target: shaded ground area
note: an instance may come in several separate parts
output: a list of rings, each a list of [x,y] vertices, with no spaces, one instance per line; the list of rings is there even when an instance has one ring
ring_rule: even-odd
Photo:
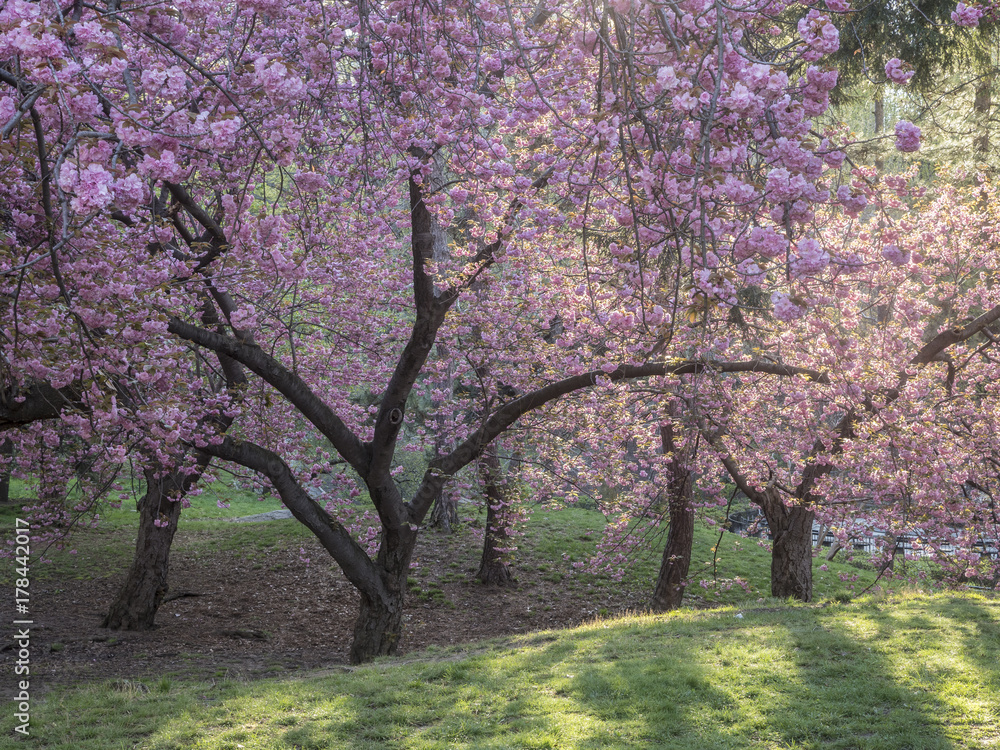
[[[111,678],[138,679],[166,675],[205,678],[243,678],[277,675],[292,669],[345,665],[357,604],[355,591],[317,546],[306,541],[306,545],[265,550],[225,550],[206,546],[176,549],[171,565],[171,598],[160,609],[155,630],[143,632],[110,631],[97,626],[123,578],[125,565],[114,575],[78,580],[41,580],[31,586],[31,676],[33,690],[40,692],[58,685]],[[426,532],[418,546],[417,563],[411,581],[401,654],[434,644],[445,645],[541,629],[572,626],[600,615],[643,607],[648,591],[622,586],[596,585],[590,576],[572,576],[569,563],[535,560],[526,554],[517,568],[518,583],[515,589],[492,589],[472,581],[480,553],[472,535]],[[13,675],[13,626],[1,641],[0,669]],[[14,619],[12,595],[0,610],[8,623]],[[0,698],[9,698],[14,681],[6,679],[0,687]]]

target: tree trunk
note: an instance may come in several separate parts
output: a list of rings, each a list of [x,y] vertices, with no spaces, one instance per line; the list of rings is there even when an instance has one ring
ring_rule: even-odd
[[[991,77],[985,77],[976,88],[974,103],[974,122],[975,134],[973,142],[975,158],[982,160],[988,157],[990,146],[989,120],[992,104],[992,84]]]
[[[382,598],[369,596],[366,592],[361,592],[361,602],[359,614],[355,626],[348,660],[353,664],[365,663],[379,656],[390,655],[396,653],[402,630],[402,619],[404,604],[402,592],[398,595]]]
[[[827,525],[821,525],[819,529],[816,542],[814,546],[814,556],[819,555],[822,549],[828,527]]]
[[[157,611],[168,590],[167,578],[170,548],[178,525],[181,508],[179,495],[183,482],[176,474],[158,478],[152,470],[146,470],[147,491],[139,504],[140,520],[135,555],[125,581],[100,626],[116,630],[147,630],[152,628]]]
[[[451,494],[442,489],[436,496],[430,515],[429,521],[427,525],[431,528],[437,528],[450,533],[459,523],[457,501]]]
[[[694,522],[693,495],[693,481],[688,464],[689,456],[688,451],[679,451],[675,443],[673,425],[665,424],[660,427],[662,451],[673,456],[669,463],[667,482],[669,529],[658,578],[650,606],[653,611],[662,612],[680,608],[686,587],[692,551]]]
[[[884,103],[881,90],[876,95],[874,106],[874,132],[877,137],[883,133],[885,117],[884,112]],[[884,158],[880,155],[883,153],[880,147],[875,160],[876,169],[881,171],[884,166]]]
[[[453,531],[459,524],[457,498],[442,487],[435,496],[427,524],[428,528],[439,529],[449,533]],[[437,434],[435,439],[434,452],[435,459],[440,458],[445,453],[446,443],[444,438],[445,428],[445,420],[443,415],[439,414],[435,419]],[[448,360],[448,350],[442,345],[438,343],[438,355]],[[452,378],[449,378],[447,385],[448,390],[453,391],[454,389]]]
[[[776,490],[770,488],[761,494],[761,505],[773,538],[771,577],[771,595],[778,598],[794,598],[808,603],[812,598],[812,557],[811,535],[815,512],[808,508],[797,505],[788,506],[783,503]]]
[[[361,599],[360,610],[355,625],[349,656],[350,663],[360,664],[381,656],[395,654],[401,639],[407,575],[417,536],[416,532],[407,527],[394,533],[384,531],[376,563],[383,585],[381,593],[360,589]]]
[[[12,462],[8,462],[0,466],[0,505],[7,505],[10,501],[10,487]],[[10,459],[13,454],[13,441],[8,438],[0,438],[0,456]]]
[[[495,449],[492,445],[484,449],[479,466],[484,485],[487,508],[487,516],[484,534],[484,542],[480,567],[476,577],[482,584],[500,586],[510,586],[514,584],[513,574],[509,563],[510,557],[508,548],[511,538],[511,522],[510,513],[512,500],[509,489],[505,484],[501,465]]]

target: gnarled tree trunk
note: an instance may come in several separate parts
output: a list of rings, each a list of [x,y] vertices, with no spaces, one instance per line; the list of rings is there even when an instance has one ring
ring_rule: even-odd
[[[495,449],[492,445],[484,449],[479,466],[481,476],[484,482],[484,490],[487,507],[487,516],[484,534],[484,543],[480,566],[477,576],[478,580],[486,585],[511,586],[514,581],[509,559],[509,552],[507,548],[511,538],[511,523],[510,512],[512,500],[509,489],[505,484],[501,465]]]
[[[349,659],[352,664],[360,664],[371,660],[379,656],[391,655],[396,652],[402,631],[402,618],[404,607],[404,598],[401,591],[398,596],[380,598],[361,591],[361,601],[359,614],[355,624],[349,655]]]
[[[669,529],[658,578],[650,605],[652,610],[660,612],[673,610],[681,606],[686,587],[692,551],[694,522],[693,495],[693,481],[688,463],[692,452],[687,449],[679,449],[674,438],[673,424],[664,424],[660,428],[663,453],[672,456],[668,467],[667,486]]]
[[[146,470],[147,491],[139,504],[140,521],[134,558],[123,586],[110,606],[101,626],[112,629],[145,630],[153,627],[155,616],[168,590],[167,579],[171,544],[178,525],[181,508],[180,495],[183,491],[184,480],[174,473],[159,478],[153,470]]]
[[[360,587],[361,600],[360,611],[356,621],[349,656],[350,662],[356,664],[367,662],[379,656],[395,654],[402,634],[402,619],[404,610],[407,574],[417,536],[417,532],[405,527],[397,532],[384,531],[376,563],[383,586],[379,592]]]
[[[815,513],[812,509],[799,505],[785,505],[774,488],[769,488],[755,496],[763,511],[773,538],[771,577],[771,595],[780,598],[794,598],[804,602],[812,600],[812,566],[813,562],[811,536]]]

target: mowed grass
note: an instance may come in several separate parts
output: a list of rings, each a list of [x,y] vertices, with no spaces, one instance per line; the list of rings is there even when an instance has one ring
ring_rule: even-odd
[[[456,649],[428,651],[351,670],[256,682],[185,683],[165,680],[95,686],[51,693],[32,706],[32,738],[13,740],[10,711],[0,718],[0,747],[32,747],[50,750],[183,750],[421,748],[914,748],[989,748],[1000,744],[1000,603],[978,594],[906,594],[888,598],[867,598],[851,603],[733,608],[601,620],[574,630],[544,632]]]

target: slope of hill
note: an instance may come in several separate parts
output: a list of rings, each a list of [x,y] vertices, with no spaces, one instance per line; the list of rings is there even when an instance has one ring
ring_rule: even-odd
[[[126,681],[52,693],[32,711],[33,739],[17,747],[85,750],[115,748],[167,749],[476,748],[986,748],[1000,744],[1000,602],[973,593],[913,594],[816,605],[779,604],[599,620],[572,630],[542,632],[449,649],[433,649],[355,669],[341,668],[290,679],[244,682]],[[1,737],[11,738],[12,719],[4,715]]]

